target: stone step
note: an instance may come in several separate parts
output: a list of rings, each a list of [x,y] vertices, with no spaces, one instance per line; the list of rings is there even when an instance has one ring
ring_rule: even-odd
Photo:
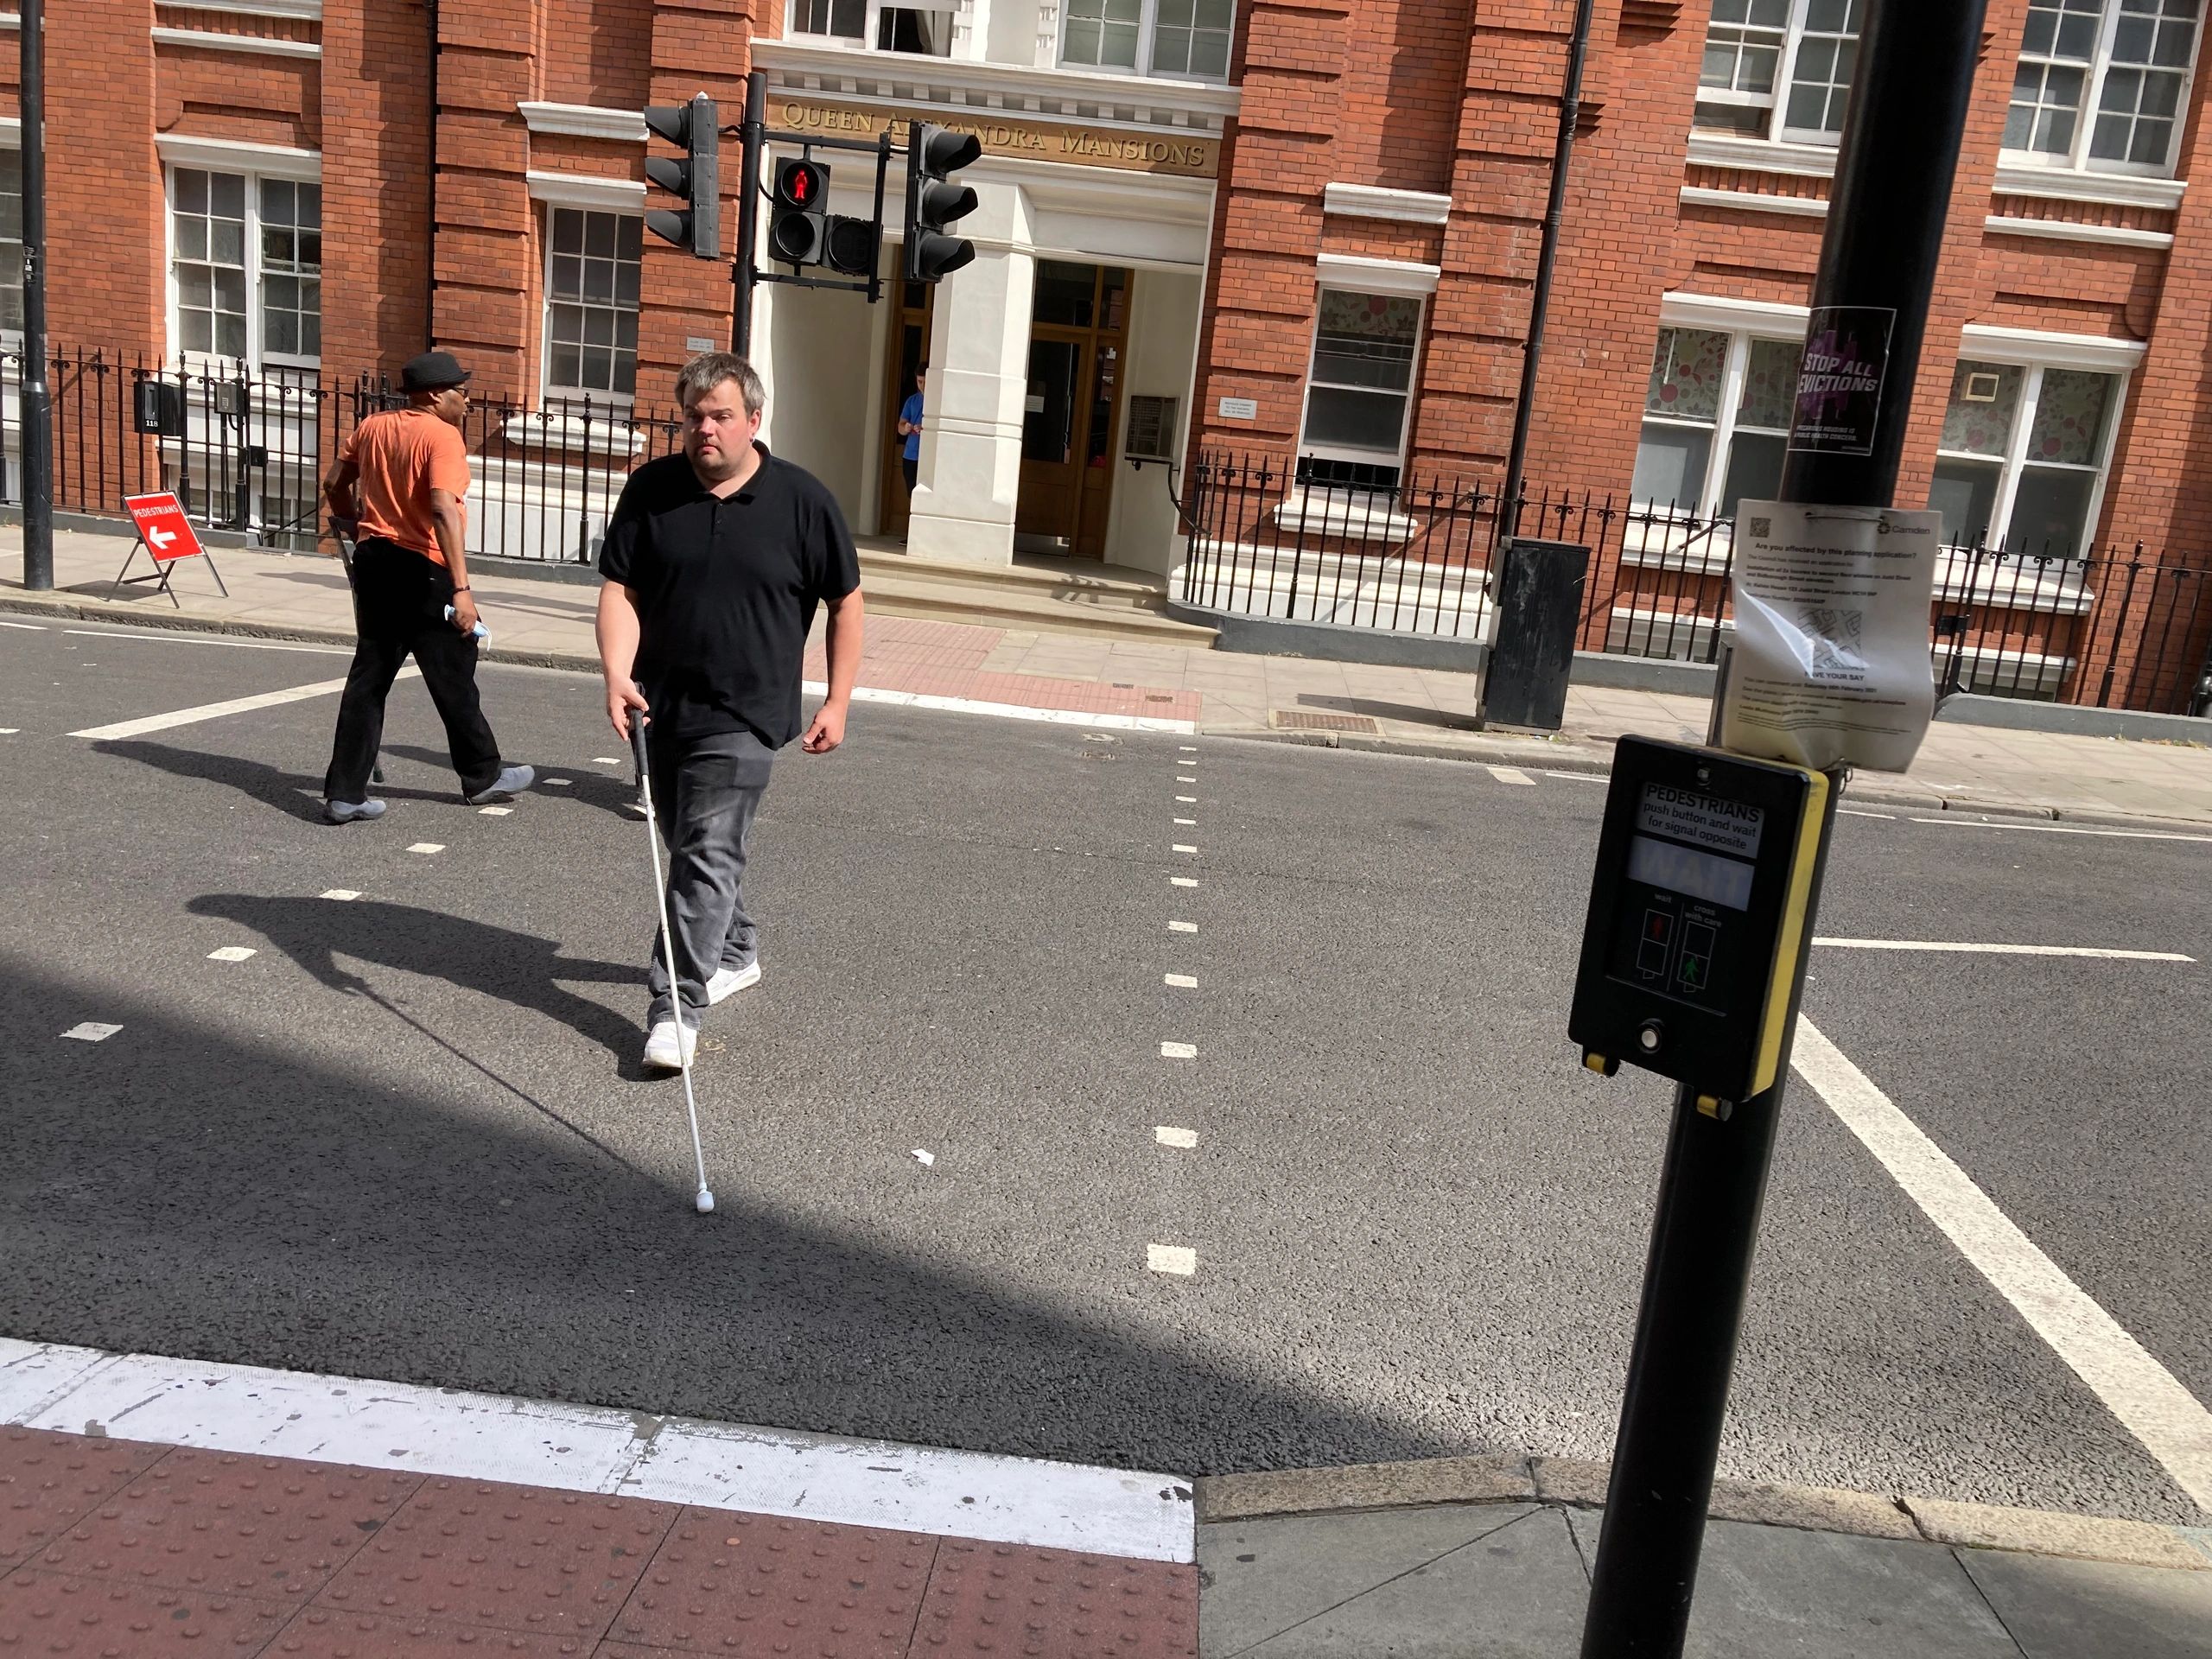
[[[1211,650],[1218,636],[1216,630],[1179,621],[1141,607],[1127,595],[1077,594],[1065,597],[1064,584],[1001,583],[950,582],[863,559],[863,584],[870,610],[883,613],[1022,630],[1069,633]]]

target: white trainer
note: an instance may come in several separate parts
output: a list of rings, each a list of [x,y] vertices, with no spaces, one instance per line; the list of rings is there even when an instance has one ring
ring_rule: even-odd
[[[721,969],[712,976],[707,986],[707,998],[710,1006],[717,1004],[736,992],[751,987],[760,982],[761,976],[760,964],[757,959],[741,969]]]
[[[677,1021],[666,1020],[656,1023],[652,1028],[644,1050],[643,1063],[646,1069],[670,1071],[680,1071],[685,1064],[696,1058],[697,1032],[687,1029],[682,1034],[683,1049],[679,1055]]]

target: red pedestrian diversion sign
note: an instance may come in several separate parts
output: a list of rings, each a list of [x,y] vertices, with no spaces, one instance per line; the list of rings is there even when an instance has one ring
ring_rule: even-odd
[[[143,543],[156,564],[204,555],[204,550],[177,496],[170,491],[124,498]]]

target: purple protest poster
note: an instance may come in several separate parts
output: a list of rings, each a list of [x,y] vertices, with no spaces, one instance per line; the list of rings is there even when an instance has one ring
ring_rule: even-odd
[[[1798,380],[1794,419],[1787,446],[1789,449],[1857,455],[1871,454],[1896,313],[1889,308],[1830,307],[1811,312],[1807,343]]]

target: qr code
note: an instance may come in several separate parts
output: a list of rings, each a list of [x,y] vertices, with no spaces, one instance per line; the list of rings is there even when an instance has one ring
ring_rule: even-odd
[[[1750,534],[1755,538],[1765,538],[1771,535],[1771,517],[1763,516],[1754,516],[1750,518],[1749,524]]]

